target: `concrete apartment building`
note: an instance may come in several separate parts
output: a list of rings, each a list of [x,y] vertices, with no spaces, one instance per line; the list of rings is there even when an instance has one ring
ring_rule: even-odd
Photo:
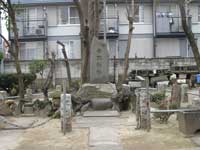
[[[57,64],[55,78],[62,78],[66,77],[66,70],[62,61],[58,61],[63,58],[60,48],[56,43],[57,39],[65,43],[72,70],[72,77],[76,78],[80,78],[80,59],[81,55],[80,48],[80,30],[78,13],[72,0],[12,0],[13,3],[20,3],[24,6],[17,11],[17,23],[19,30],[21,44],[20,57],[23,71],[28,73],[28,64],[33,60],[47,59],[52,51],[56,53]],[[194,66],[191,49],[182,28],[180,14],[178,5],[175,2],[175,0],[160,0],[159,2],[156,0],[136,0],[135,9],[135,20],[130,55],[130,70],[135,69],[157,69],[160,67],[165,69],[169,68],[170,62],[164,60],[172,60],[176,57],[178,62],[186,61],[192,63]],[[123,59],[126,47],[128,35],[128,25],[126,7],[126,0],[106,0],[106,7],[103,12],[106,12],[106,27],[107,45],[109,52],[111,61],[110,66],[110,74],[113,74],[113,63],[112,59],[115,55],[118,61],[118,71],[120,72],[123,63]],[[191,26],[196,38],[199,47],[200,49],[200,0],[197,0],[189,5],[189,17],[191,21]],[[8,59],[5,63],[5,72],[12,72],[15,70],[11,59]],[[104,21],[102,18],[99,37],[103,38]],[[13,37],[11,32],[9,36],[12,43]],[[148,58],[145,60],[141,58]]]

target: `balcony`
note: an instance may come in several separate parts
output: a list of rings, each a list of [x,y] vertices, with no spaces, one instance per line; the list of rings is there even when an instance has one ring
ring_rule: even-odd
[[[44,19],[40,20],[18,20],[16,21],[17,23],[19,38],[20,41],[35,41],[46,40],[47,36],[46,35],[46,28],[47,24],[46,26],[47,21]],[[13,40],[14,38],[14,34],[12,33],[10,33],[10,39]]]
[[[119,34],[119,17],[110,17],[106,18],[106,38],[109,39],[113,39],[118,38]],[[105,23],[105,19],[103,18],[101,18],[100,22],[99,37],[100,39],[104,38]]]
[[[156,37],[159,38],[172,38],[185,37],[185,34],[183,30],[182,25],[181,17],[175,17],[170,15],[170,13],[166,14],[164,13],[160,13],[156,15]],[[189,23],[190,28],[191,26],[191,17],[188,17]]]

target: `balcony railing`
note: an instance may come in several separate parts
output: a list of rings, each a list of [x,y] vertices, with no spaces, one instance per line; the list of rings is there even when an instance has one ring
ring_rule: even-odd
[[[106,38],[111,37],[118,37],[119,31],[119,17],[109,17],[105,18],[101,18],[100,20],[100,24],[99,35],[101,38],[104,34],[104,30],[106,29],[106,36],[108,37]],[[105,29],[105,19],[106,21],[106,27]]]
[[[17,20],[17,25],[18,29],[19,39],[32,39],[45,38],[46,36],[46,23],[47,23],[45,19],[40,19],[42,20]],[[10,33],[10,37],[11,39],[15,36],[14,35],[13,33]]]
[[[185,34],[183,30],[182,25],[181,17],[177,17],[166,15],[157,15],[156,18],[156,35],[159,36],[185,36]],[[191,26],[191,17],[188,17],[188,21],[190,28]]]

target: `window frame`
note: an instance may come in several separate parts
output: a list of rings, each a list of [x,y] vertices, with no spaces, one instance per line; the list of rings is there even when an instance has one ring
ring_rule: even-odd
[[[75,8],[76,10],[77,11],[78,11],[76,6],[68,6],[68,10],[69,24],[72,25],[77,25],[78,24],[79,26],[80,22],[79,16],[76,17],[75,15],[75,17],[71,17],[71,10],[70,12],[71,8]],[[71,19],[79,19],[79,23],[71,23]]]
[[[76,8],[76,6],[57,6],[57,25],[60,26],[76,25],[80,25],[80,20],[79,21],[79,23],[71,23],[71,19],[77,19],[78,18],[79,19],[79,16],[75,17],[71,17],[70,9],[72,8]],[[60,13],[59,12],[61,7],[66,7],[68,13],[67,16],[67,23],[65,24],[61,24],[59,20],[60,18]]]
[[[64,26],[69,24],[69,15],[68,6],[57,6],[57,25],[62,26]],[[67,21],[66,22],[68,23],[65,24],[61,23],[61,8],[67,8],[67,14],[68,12],[67,17]]]
[[[135,6],[138,6],[138,19],[140,20],[136,21],[134,20],[134,24],[144,24],[145,23],[144,20],[144,4],[135,4]],[[134,19],[135,19],[135,13],[134,15]],[[135,12],[135,7],[134,10]]]
[[[41,50],[40,47],[39,47],[37,42],[32,42],[31,46],[26,44],[29,42],[20,42],[20,48],[21,46],[20,50],[21,49],[19,53],[19,56],[20,60],[39,60],[43,59],[43,55],[41,58],[37,56],[41,56],[36,54],[38,54],[38,51],[42,50],[43,52],[43,47]],[[23,49],[22,47],[23,45]]]

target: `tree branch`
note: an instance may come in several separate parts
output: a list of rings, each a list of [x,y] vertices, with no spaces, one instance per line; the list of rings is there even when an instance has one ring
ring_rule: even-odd
[[[9,48],[10,46],[11,48],[9,41],[4,37],[6,36],[3,36],[0,32],[0,37],[5,41]]]
[[[8,9],[8,7],[5,1],[4,0],[0,0],[1,5],[2,4],[4,8]]]

